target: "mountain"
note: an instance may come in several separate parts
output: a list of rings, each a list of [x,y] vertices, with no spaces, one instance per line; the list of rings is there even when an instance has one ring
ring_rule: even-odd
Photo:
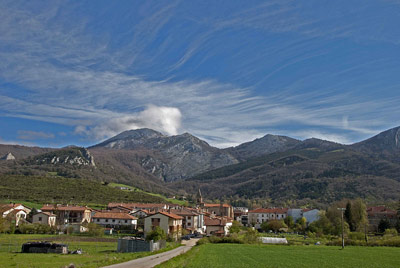
[[[351,147],[357,150],[363,151],[371,153],[387,153],[391,154],[396,153],[396,154],[400,153],[400,127],[396,127],[383,132],[373,137],[361,142],[352,145]]]
[[[352,145],[345,145],[313,138],[297,143],[287,150],[268,154],[258,157],[248,159],[240,163],[205,172],[197,175],[183,182],[176,182],[171,186],[180,189],[184,189],[194,194],[196,189],[200,188],[202,192],[207,192],[210,198],[225,198],[230,197],[236,199],[259,198],[277,204],[289,203],[294,200],[306,203],[311,200],[325,204],[344,198],[351,198],[362,197],[371,202],[394,201],[400,199],[400,162],[398,156],[398,139],[399,127],[384,132],[368,140]]]
[[[50,152],[36,156],[29,160],[31,163],[33,162],[40,165],[47,164],[56,165],[65,164],[81,166],[95,166],[94,158],[86,148],[78,147],[68,147],[62,149]]]
[[[166,136],[153,130],[147,129],[139,129],[124,132],[97,145],[90,147],[92,149],[105,148],[115,150],[127,150],[136,151],[139,157],[136,161],[148,172],[163,181],[171,181],[188,178],[196,174],[209,170],[240,162],[233,156],[227,152],[211,146],[204,141],[188,133],[174,136]]]
[[[224,149],[239,160],[242,161],[251,158],[271,153],[279,152],[287,150],[291,148],[300,143],[300,141],[289,137],[268,134],[263,137],[258,139],[252,140],[254,141],[244,143],[238,146]]]
[[[211,146],[206,142],[188,133],[172,136],[168,136],[150,129],[142,129],[126,131],[87,149],[73,146],[59,149],[8,145],[0,145],[0,155],[12,154],[17,158],[13,161],[0,161],[0,177],[4,178],[10,175],[25,176],[60,177],[124,183],[135,186],[146,191],[168,194],[195,194],[199,188],[206,194],[207,198],[260,199],[277,205],[290,203],[295,201],[304,204],[311,202],[326,204],[339,199],[361,197],[370,202],[386,202],[400,199],[400,154],[399,137],[400,126],[381,133],[367,140],[351,145],[345,145],[314,138],[301,141],[283,136],[268,135],[250,142],[226,149],[219,149]]]

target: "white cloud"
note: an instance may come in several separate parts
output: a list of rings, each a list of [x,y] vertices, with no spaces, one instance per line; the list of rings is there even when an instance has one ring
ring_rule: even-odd
[[[24,140],[28,140],[47,139],[52,139],[55,137],[53,133],[49,133],[41,131],[37,131],[23,130],[19,130],[18,133],[18,139]]]
[[[138,113],[121,117],[108,119],[97,123],[93,126],[78,125],[75,129],[75,133],[82,134],[99,139],[107,138],[115,135],[127,130],[143,128],[149,128],[171,135],[177,135],[181,124],[181,113],[179,109],[172,107],[168,107],[149,105],[146,109]]]

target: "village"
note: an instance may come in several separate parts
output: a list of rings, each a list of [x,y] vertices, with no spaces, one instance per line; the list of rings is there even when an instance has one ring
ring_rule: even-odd
[[[214,236],[222,237],[228,235],[233,223],[246,227],[251,227],[262,232],[262,224],[274,221],[284,221],[290,216],[294,222],[304,221],[307,226],[319,219],[321,211],[319,209],[299,208],[258,208],[251,210],[245,207],[236,207],[223,203],[212,204],[204,202],[200,189],[197,196],[197,206],[189,207],[175,204],[157,203],[109,203],[106,210],[93,209],[87,206],[83,206],[64,204],[45,204],[41,209],[35,210],[21,204],[10,203],[0,205],[0,211],[2,218],[7,220],[16,228],[25,225],[33,224],[45,226],[52,228],[59,234],[84,233],[88,231],[88,225],[93,224],[103,228],[105,234],[111,235],[119,233],[144,237],[159,226],[171,240],[191,239],[189,237]],[[381,206],[367,207],[368,227],[368,232],[378,232],[380,224],[384,221],[393,226],[397,223],[397,211]],[[289,228],[277,228],[277,232],[287,232]]]

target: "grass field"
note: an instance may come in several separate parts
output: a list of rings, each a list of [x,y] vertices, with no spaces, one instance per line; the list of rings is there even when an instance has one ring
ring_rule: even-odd
[[[166,202],[173,204],[183,205],[187,206],[188,205],[186,201],[176,199],[168,198],[160,194],[152,193],[143,191],[138,188],[131,186],[123,184],[115,183],[110,183],[107,185],[114,188],[117,187],[124,187],[131,190],[132,191],[136,192],[140,192],[156,197],[163,198],[165,201]],[[128,191],[130,190],[126,190],[124,191]]]
[[[254,268],[261,267],[265,268],[269,267],[273,268],[288,267],[329,267],[342,267],[369,268],[400,267],[400,248],[378,247],[347,247],[341,251],[339,247],[317,246],[312,245],[306,246],[259,245],[236,244],[205,244],[194,248],[186,253],[158,266],[158,268],[187,267],[193,268],[208,267],[219,268],[217,267],[241,268],[245,267]]]
[[[97,238],[77,236],[71,236],[63,235],[59,236],[53,235],[10,235],[0,234],[0,267],[35,268],[54,268],[63,267],[72,263],[77,267],[98,267],[126,261],[146,256],[154,253],[145,252],[141,253],[116,253],[117,244],[117,240],[112,238]],[[50,241],[60,243],[67,244],[70,251],[78,249],[83,249],[83,255],[76,255],[46,254],[20,253],[22,244],[29,241]],[[171,249],[177,245],[169,244],[163,251]]]

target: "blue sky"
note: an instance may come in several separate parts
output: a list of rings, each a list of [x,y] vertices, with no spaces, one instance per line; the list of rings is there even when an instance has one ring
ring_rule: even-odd
[[[339,0],[335,1],[310,0],[306,1],[86,1],[11,1],[0,1],[0,143],[59,147],[71,144],[88,146],[129,129],[148,127],[173,135],[189,132],[219,147],[231,146],[260,137],[267,133],[285,135],[300,139],[315,137],[348,144],[367,138],[389,128],[399,126],[400,80],[400,1]]]

